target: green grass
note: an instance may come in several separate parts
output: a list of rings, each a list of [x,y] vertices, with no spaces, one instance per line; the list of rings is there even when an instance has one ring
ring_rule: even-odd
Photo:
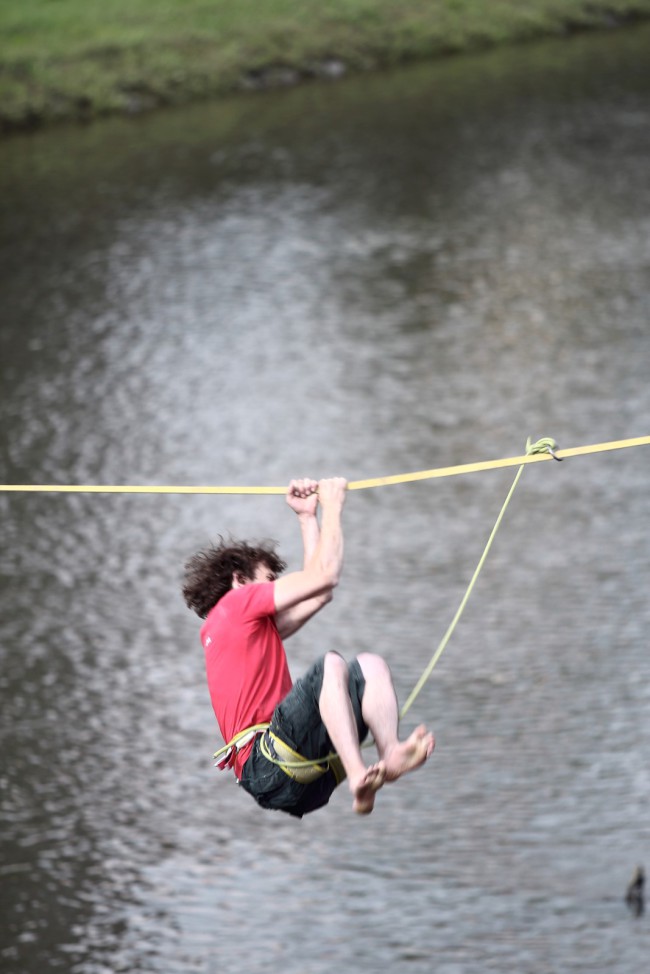
[[[272,68],[289,68],[297,78],[315,76],[325,61],[334,57],[349,70],[362,70],[577,29],[608,26],[624,19],[650,17],[650,0],[609,0],[605,3],[582,0],[103,0],[2,0],[0,7],[0,126],[5,130],[60,119],[85,118],[113,112],[136,111],[157,105],[180,103],[235,91],[257,81],[273,83]]]

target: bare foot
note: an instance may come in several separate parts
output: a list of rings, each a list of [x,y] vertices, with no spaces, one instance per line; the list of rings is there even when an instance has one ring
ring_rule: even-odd
[[[370,814],[373,810],[376,792],[381,788],[386,779],[386,768],[382,761],[365,769],[365,773],[355,782],[350,781],[350,789],[354,797],[353,810],[359,814]]]
[[[421,725],[404,741],[397,744],[383,755],[386,768],[386,781],[393,781],[424,763],[434,750],[435,744],[434,735],[426,730],[425,726]]]

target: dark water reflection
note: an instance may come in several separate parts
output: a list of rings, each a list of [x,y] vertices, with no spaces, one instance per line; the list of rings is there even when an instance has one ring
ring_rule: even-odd
[[[294,474],[343,472],[356,479],[521,452],[527,435],[553,435],[565,446],[646,434],[649,414],[650,108],[646,30],[552,44],[158,117],[16,139],[0,147],[2,324],[0,458],[3,482],[283,484]],[[345,794],[302,825],[261,811],[209,767],[215,736],[195,626],[176,595],[181,563],[194,546],[219,531],[276,536],[294,564],[299,556],[295,527],[280,498],[2,494],[2,860],[3,972],[159,972],[271,971],[538,972],[644,970],[650,945],[647,919],[632,921],[621,899],[633,867],[648,857],[650,702],[647,655],[650,515],[648,452],[644,449],[528,469],[457,635],[413,711],[438,732],[432,768],[384,794],[371,820],[353,821]],[[295,674],[321,649],[379,650],[389,658],[403,699],[419,676],[457,606],[513,475],[505,472],[351,494],[345,581],[334,604],[292,646]]]

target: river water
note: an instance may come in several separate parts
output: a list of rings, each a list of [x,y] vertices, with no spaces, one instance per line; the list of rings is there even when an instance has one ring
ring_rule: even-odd
[[[2,287],[0,477],[4,483],[284,485],[292,476],[343,474],[354,480],[523,453],[526,437],[552,436],[565,448],[650,433],[650,34],[646,28],[565,40],[174,112],[16,138],[0,146],[0,278]],[[527,467],[460,625],[404,724],[430,723],[438,742],[427,768],[381,793],[373,816],[356,820],[342,788],[327,808],[300,822],[258,809],[209,759],[219,740],[205,685],[197,621],[183,606],[178,589],[185,557],[220,532],[275,538],[294,567],[301,552],[294,518],[281,497],[1,493],[1,969],[4,974],[179,974],[377,972],[456,974],[643,971],[650,951],[650,923],[627,912],[624,891],[636,864],[650,865],[650,602],[650,453],[646,447]],[[350,493],[346,509],[346,568],[334,603],[288,644],[294,676],[324,649],[380,652],[389,660],[403,701],[426,665],[460,602],[515,471],[503,470]]]

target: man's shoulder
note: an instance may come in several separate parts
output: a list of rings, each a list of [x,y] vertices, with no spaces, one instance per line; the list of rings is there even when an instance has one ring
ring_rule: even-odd
[[[244,585],[236,589],[231,589],[217,604],[213,611],[221,609],[226,616],[233,614],[271,615],[275,613],[274,598],[274,582],[262,582]]]
[[[210,645],[214,640],[220,641],[224,633],[229,633],[255,620],[274,615],[275,611],[272,583],[253,583],[229,591],[221,598],[208,614],[201,628],[201,640],[204,646]]]

